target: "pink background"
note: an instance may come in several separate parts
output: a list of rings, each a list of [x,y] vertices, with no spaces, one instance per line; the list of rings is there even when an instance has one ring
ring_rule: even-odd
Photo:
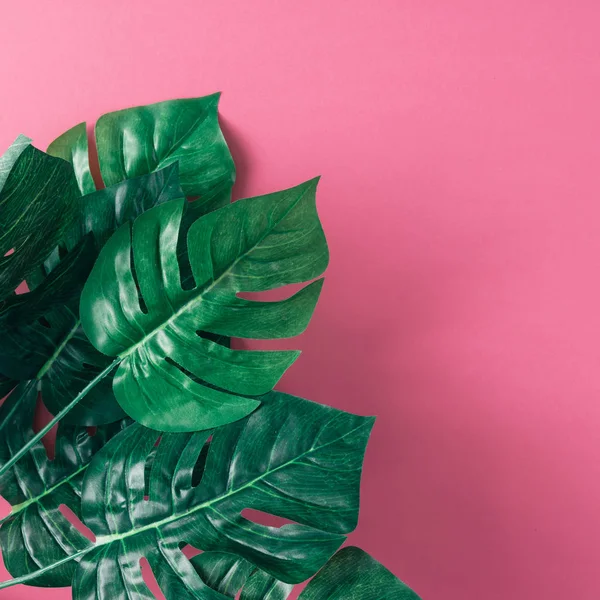
[[[41,147],[71,125],[126,106],[223,90],[222,121],[240,170],[236,197],[277,190],[322,173],[318,203],[331,248],[332,261],[322,298],[308,334],[292,343],[305,351],[280,388],[349,411],[380,415],[366,457],[361,521],[350,541],[368,550],[427,599],[462,600],[595,599],[599,596],[600,486],[600,279],[600,4],[583,0],[375,0],[233,1],[135,0],[73,1],[21,0],[4,4],[0,21],[0,149],[4,149],[20,131],[27,134]],[[30,599],[32,590],[11,587],[1,598]],[[66,589],[38,594],[50,600],[69,598]]]

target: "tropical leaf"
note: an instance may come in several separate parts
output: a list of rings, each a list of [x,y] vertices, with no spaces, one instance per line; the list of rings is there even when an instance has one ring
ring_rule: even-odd
[[[82,194],[89,194],[95,191],[96,187],[90,170],[89,161],[88,141],[85,123],[80,123],[63,134],[51,143],[47,150],[48,154],[64,159],[72,164],[77,180],[79,188]]]
[[[133,177],[151,172],[179,161],[182,186],[187,196],[200,196],[198,202],[206,206],[205,212],[228,203],[235,178],[235,167],[218,122],[218,105],[220,94],[214,94],[206,97],[175,100],[122,110],[104,115],[98,119],[95,130],[101,174],[104,182],[108,186]]]
[[[58,249],[47,259],[44,272],[38,274],[33,291],[10,298],[0,312],[0,323],[3,333],[0,343],[0,373],[21,380],[38,378],[44,402],[52,414],[57,414],[91,381],[112,362],[108,358],[93,347],[82,330],[79,318],[79,299],[81,290],[102,245],[119,226],[134,219],[151,207],[183,196],[177,175],[177,164],[157,172],[136,178],[79,198],[76,208],[75,224],[64,235],[62,242],[69,252],[61,258]],[[68,424],[98,425],[112,422],[123,417],[124,413],[114,398],[111,381],[107,379],[99,382],[65,418]]]
[[[226,552],[205,552],[192,558],[190,562],[202,580],[212,589],[227,598],[235,598],[237,594],[241,592],[239,600],[286,600],[294,588],[293,584],[284,583],[256,567],[245,559]],[[195,596],[179,592],[178,597],[182,600],[193,599]]]
[[[75,178],[69,164],[61,159],[50,156],[23,142],[15,152],[19,153],[0,191],[0,300],[11,294],[19,284],[43,262],[73,223],[76,199],[79,195]]]
[[[71,249],[88,233],[92,232],[98,252],[112,235],[122,225],[132,221],[149,209],[174,199],[184,198],[179,176],[179,165],[175,163],[158,171],[123,181],[112,186],[84,196],[77,206],[76,226],[70,231],[65,240],[67,248]]]
[[[101,174],[106,186],[111,186],[120,182],[163,169],[178,162],[181,170],[181,180],[186,196],[199,197],[193,208],[205,214],[230,202],[231,191],[235,178],[235,166],[219,126],[218,117],[219,93],[204,97],[174,100],[122,110],[106,114],[99,118],[95,130],[95,135]],[[81,123],[63,134],[49,146],[48,152],[72,162],[82,192],[87,194],[96,190],[90,173],[86,124]]]
[[[307,586],[300,596],[298,600],[419,600],[419,596],[381,564],[361,549],[354,547],[346,547],[337,553]]]
[[[127,414],[148,427],[168,431],[193,431],[217,426],[240,419],[259,406],[256,397],[269,391],[299,354],[293,351],[256,352],[230,349],[208,338],[206,334],[250,338],[279,338],[295,336],[305,330],[319,296],[322,280],[312,283],[282,302],[260,302],[238,298],[238,292],[262,291],[320,276],[328,262],[327,246],[315,207],[316,179],[289,190],[239,201],[202,217],[193,223],[187,233],[188,258],[195,285],[191,290],[182,288],[177,248],[185,201],[174,201],[145,212],[132,225],[120,228],[103,248],[82,293],[81,318],[85,332],[98,350],[121,360],[113,385],[115,396]]]
[[[95,541],[86,546],[80,538],[62,546],[73,553],[55,562],[46,561],[34,572],[16,582],[21,583],[39,582],[42,575],[48,586],[56,582],[55,573],[65,571],[69,563],[78,562],[73,582],[74,600],[152,599],[141,577],[140,558],[146,557],[161,586],[170,591],[173,581],[199,599],[210,590],[180,549],[186,543],[205,551],[221,551],[239,555],[272,577],[290,583],[301,582],[319,570],[357,524],[361,463],[374,418],[358,416],[275,392],[268,395],[257,411],[245,419],[211,431],[188,434],[160,433],[133,423],[105,445],[88,466],[83,483],[81,511],[84,522],[96,536]],[[273,514],[296,522],[279,528],[260,525],[241,516],[246,507]]]
[[[362,550],[355,547],[345,547],[333,556],[299,596],[299,600],[419,600],[419,596],[382,565]],[[191,559],[192,565],[203,581],[212,589],[223,595],[219,597],[233,598],[237,597],[241,600],[286,600],[292,592],[294,586],[281,582],[257,568],[248,561],[235,555],[223,552],[205,552]],[[176,598],[183,600],[205,597],[190,595],[180,591],[176,595],[166,591],[167,598]]]
[[[2,522],[0,529],[0,545],[5,566],[13,577],[27,575],[91,546],[89,541],[73,527],[59,509],[62,504],[68,506],[77,516],[81,516],[81,489],[84,473],[92,457],[110,438],[121,430],[125,423],[99,428],[92,437],[85,427],[73,427],[60,423],[57,433],[54,460],[49,460],[43,445],[40,441],[32,447],[23,459],[0,477],[0,493],[12,506],[12,511]],[[34,436],[32,426],[38,393],[36,383],[32,381],[19,384],[0,407],[0,466],[4,463],[19,449]],[[70,586],[75,564],[68,562],[31,582],[36,586]]]
[[[32,140],[24,135],[19,135],[4,154],[0,158],[0,190],[1,190],[8,177],[10,171],[21,154],[30,144]]]
[[[88,236],[58,264],[57,268],[33,291],[13,296],[6,300],[0,312],[0,325],[2,332],[0,339],[0,372],[10,379],[23,380],[37,379],[45,405],[55,415],[100,372],[108,366],[110,360],[91,345],[83,333],[78,316],[79,298],[83,284],[90,271],[97,253],[92,239]],[[125,416],[114,397],[110,381],[100,381],[65,418],[66,424],[95,425],[110,423]]]

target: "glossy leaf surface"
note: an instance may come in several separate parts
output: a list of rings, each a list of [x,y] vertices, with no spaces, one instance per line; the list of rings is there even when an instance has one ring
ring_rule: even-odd
[[[0,155],[0,191],[9,175],[10,171],[21,154],[30,144],[32,140],[24,135],[19,135],[13,143],[1,157]]]
[[[78,204],[75,227],[70,231],[66,240],[68,249],[76,244],[88,233],[92,232],[98,252],[112,235],[121,225],[133,221],[144,212],[165,202],[184,197],[178,173],[178,165],[176,163],[159,171],[133,178],[82,197]]]
[[[0,192],[0,299],[6,298],[31,273],[43,262],[73,223],[76,201],[79,195],[75,178],[70,165],[61,159],[50,156],[29,145],[25,145],[12,167]]]
[[[220,129],[217,114],[219,94],[214,94],[207,97],[175,100],[108,113],[98,120],[95,131],[101,174],[107,186],[164,168],[179,161],[182,186],[187,196],[199,196],[199,202],[207,207],[205,212],[229,202],[231,190],[235,177],[235,168],[229,151]]]
[[[152,451],[160,434],[135,423],[109,442],[90,464],[85,477],[82,498],[84,523],[98,536],[95,547],[80,559],[73,586],[75,600],[113,600],[123,598],[152,598],[141,578],[139,559],[145,555],[164,590],[188,590],[185,597],[169,591],[170,597],[203,598],[209,589],[180,550],[182,541],[204,550],[218,550],[238,554],[271,575],[287,582],[301,582],[318,570],[356,526],[362,458],[374,419],[350,414],[279,393],[271,393],[251,417],[209,432],[189,434],[162,434],[156,453]],[[293,520],[296,524],[273,528],[257,524],[240,515],[248,507]],[[199,485],[194,486],[194,473],[205,444],[210,441]],[[153,455],[148,487],[144,480],[147,457]]]
[[[288,584],[278,580],[265,572],[258,569],[250,562],[233,554],[222,552],[205,552],[191,559],[192,565],[203,581],[212,588],[227,598],[234,598],[241,591],[239,600],[286,600],[293,589],[293,584]]]
[[[177,164],[161,171],[133,179],[79,198],[76,207],[75,223],[63,238],[63,242],[71,251],[61,261],[57,250],[48,260],[45,272],[35,282],[39,284],[33,291],[10,298],[0,312],[0,323],[3,333],[0,343],[0,372],[16,379],[40,378],[42,395],[47,408],[55,415],[80,391],[110,363],[110,359],[93,347],[82,330],[79,318],[79,298],[81,290],[101,247],[117,227],[134,219],[149,208],[170,200],[183,197],[177,174]],[[112,422],[123,417],[124,413],[114,398],[111,381],[107,379],[98,384],[66,417],[66,422],[74,424],[98,425]]]
[[[250,397],[268,393],[299,354],[292,351],[267,352],[232,350],[209,339],[207,334],[248,338],[282,338],[300,334],[310,321],[323,281],[313,282],[284,302],[260,302],[238,298],[238,292],[262,291],[311,279],[323,273],[328,261],[327,246],[315,208],[315,180],[288,190],[237,202],[197,219],[187,231],[187,253],[195,286],[191,289],[182,289],[177,247],[185,201],[169,202],[144,213],[133,225],[120,228],[102,250],[82,293],[81,318],[86,334],[100,352],[123,358],[113,383],[116,398],[129,416],[149,427],[169,431],[193,431],[214,427],[242,418],[258,406],[258,401]]]
[[[346,547],[336,553],[310,582],[300,595],[298,600],[419,600],[418,596],[392,573],[361,549],[354,547]],[[191,562],[203,581],[213,589],[228,598],[237,597],[241,600],[286,600],[292,592],[293,586],[282,582],[255,567],[245,559],[223,552],[207,552],[194,557]],[[171,596],[167,593],[167,598],[176,597],[186,600],[196,596],[176,595]]]
[[[298,600],[419,600],[419,596],[382,565],[361,549],[354,547],[346,547],[338,552],[315,577],[301,594]]]
[[[90,171],[87,132],[85,123],[80,123],[63,134],[51,143],[47,150],[48,154],[64,159],[72,164],[77,180],[79,188],[82,194],[89,194],[95,191],[96,187]]]
[[[121,423],[99,429],[91,437],[85,427],[73,427],[60,423],[57,433],[54,460],[49,460],[42,442],[35,444],[24,457],[0,478],[0,493],[12,506],[12,513],[3,520],[0,529],[0,543],[4,564],[13,577],[29,574],[90,546],[89,541],[73,527],[59,509],[63,503],[77,515],[81,515],[81,489],[84,473],[93,455],[115,434],[122,428]],[[0,466],[35,435],[32,428],[38,393],[36,382],[25,382],[16,387],[0,408]],[[32,581],[35,586],[61,586],[70,585],[75,565],[69,562]]]

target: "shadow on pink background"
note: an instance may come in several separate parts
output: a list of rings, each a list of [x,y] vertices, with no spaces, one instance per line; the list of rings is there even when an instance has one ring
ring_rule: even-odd
[[[281,189],[322,174],[317,203],[331,247],[331,263],[321,301],[307,335],[284,346],[303,348],[304,354],[279,386],[283,390],[351,411],[379,416],[366,457],[360,525],[350,540],[374,555],[427,599],[463,600],[598,599],[600,472],[600,167],[600,4],[588,1],[375,0],[243,1],[22,1],[5,4],[0,22],[0,149],[23,131],[42,147],[73,124],[125,106],[222,91],[223,125],[240,169],[236,197]],[[18,586],[2,592],[2,600],[30,598],[33,590]],[[69,599],[68,590],[35,592],[37,598]]]

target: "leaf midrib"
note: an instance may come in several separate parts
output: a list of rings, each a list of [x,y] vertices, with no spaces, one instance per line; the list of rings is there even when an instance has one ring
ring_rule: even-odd
[[[187,517],[197,512],[249,488],[269,475],[293,464],[315,452],[333,444],[361,429],[371,424],[371,419],[365,417],[359,425],[330,441],[317,447],[313,445],[311,449],[301,454],[273,469],[266,471],[259,476],[240,487],[227,493],[207,501],[196,506],[184,513],[176,514],[156,522],[134,529],[122,534],[116,534],[105,536],[98,536],[95,542],[88,547],[28,575],[17,578],[16,583],[29,581],[62,565],[81,558],[92,551],[140,534],[153,529],[159,529],[165,525]],[[12,580],[0,583],[0,589],[13,585]],[[316,435],[321,435],[324,428]],[[4,583],[9,585],[1,585]]]
[[[90,463],[88,463],[78,468],[75,472],[66,477],[62,478],[59,482],[48,488],[42,493],[19,504],[12,506],[11,511],[4,519],[0,520],[0,524],[5,521],[15,516],[32,504],[37,503],[42,499],[48,496],[62,486],[66,484],[86,469],[87,469]]]
[[[249,248],[234,261],[209,285],[202,290],[198,295],[193,297],[182,305],[177,311],[147,334],[138,342],[134,344],[124,352],[117,354],[119,358],[124,359],[129,355],[145,344],[156,335],[160,332],[165,330],[170,324],[178,319],[183,314],[202,302],[204,297],[227,275],[228,275],[237,264],[241,260],[257,248],[262,241],[270,234],[274,227],[283,221],[313,187],[308,185],[307,187],[275,223],[270,223],[266,233],[258,239],[256,243]],[[133,238],[131,242],[133,245]]]
[[[35,378],[38,381],[42,379],[50,369],[54,363],[58,358],[72,338],[74,337],[81,323],[80,319],[77,318],[73,327],[66,335],[57,347],[52,355],[41,368]]]
[[[203,509],[208,508],[250,487],[270,475],[297,462],[313,453],[329,446],[350,435],[356,431],[370,424],[368,418],[357,426],[327,443],[317,447],[311,447],[311,449],[301,454],[273,469],[267,470],[240,487],[195,506],[184,513],[178,513],[141,527],[132,529],[124,533],[120,533],[104,536],[98,536],[94,547],[98,547],[125,539],[152,529],[159,529],[168,524],[187,517]]]

